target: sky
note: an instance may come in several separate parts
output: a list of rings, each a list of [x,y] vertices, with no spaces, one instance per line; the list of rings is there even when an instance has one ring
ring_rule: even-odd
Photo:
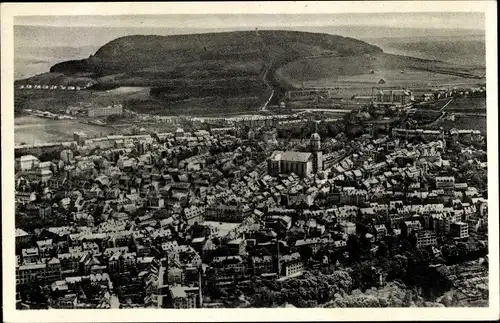
[[[468,29],[485,30],[485,19],[483,13],[471,12],[394,12],[390,13],[354,13],[332,14],[203,14],[189,15],[185,14],[163,15],[125,15],[119,16],[115,15],[71,16],[15,16],[14,25],[56,26],[61,27],[138,27],[197,28],[263,27],[318,26],[381,26],[397,28],[431,28],[454,29]]]

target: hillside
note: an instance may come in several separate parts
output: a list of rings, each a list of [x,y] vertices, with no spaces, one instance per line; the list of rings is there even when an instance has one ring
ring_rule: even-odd
[[[378,86],[379,80],[384,80],[384,86],[404,87],[414,89],[421,89],[434,87],[474,85],[485,81],[481,77],[484,73],[484,69],[453,64],[435,60],[429,60],[406,56],[382,53],[372,55],[337,57],[332,56],[324,57],[311,57],[301,58],[284,65],[277,70],[277,77],[282,83],[286,83],[294,87],[329,87],[337,90],[336,96],[347,98],[356,95],[370,93],[373,86]]]
[[[325,34],[288,31],[240,31],[232,32],[165,36],[139,35],[122,37],[107,43],[86,59],[61,62],[50,68],[50,73],[19,81],[19,83],[68,84],[75,80],[93,80],[98,82],[98,88],[111,88],[121,86],[152,87],[149,101],[133,100],[128,102],[131,108],[153,113],[174,114],[190,112],[194,113],[198,110],[228,111],[255,111],[266,102],[272,91],[263,79],[267,71],[299,58],[314,55],[354,56],[383,52],[380,48],[354,39]]]
[[[109,89],[124,86],[151,87],[149,96],[117,97],[112,99],[123,102],[127,108],[142,112],[168,115],[185,114],[213,114],[257,111],[269,98],[274,88],[275,94],[271,103],[275,104],[285,89],[298,86],[305,80],[317,84],[330,86],[336,82],[361,78],[361,83],[373,85],[380,77],[391,78],[385,71],[390,70],[393,74],[407,68],[426,72],[421,77],[434,73],[445,75],[460,73],[459,78],[470,77],[467,72],[445,63],[384,54],[381,48],[355,39],[328,34],[292,31],[263,30],[163,36],[149,35],[138,35],[121,37],[107,43],[86,59],[61,62],[51,67],[50,72],[16,82],[20,84],[61,84],[65,85],[93,82],[95,90]],[[365,77],[370,69],[376,69],[377,73]]]

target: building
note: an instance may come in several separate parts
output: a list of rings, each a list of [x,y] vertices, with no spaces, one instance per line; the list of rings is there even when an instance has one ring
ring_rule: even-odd
[[[39,279],[43,279],[45,273],[46,265],[45,263],[38,263],[34,264],[29,264],[16,267],[16,285],[25,284],[32,281]]]
[[[31,170],[35,168],[39,165],[40,162],[39,159],[32,155],[25,155],[20,157],[18,162],[18,166],[21,171]]]
[[[247,269],[247,265],[243,260],[241,256],[238,255],[234,256],[222,256],[214,257],[211,263],[211,267],[215,269],[218,275],[222,276],[241,275],[245,274]]]
[[[416,247],[419,248],[424,248],[430,246],[436,246],[437,244],[437,237],[435,233],[431,231],[421,231],[416,233]]]
[[[403,233],[407,236],[411,235],[411,234],[419,231],[422,230],[422,226],[420,222],[421,221],[415,220],[411,221],[404,221],[402,224]]]
[[[351,222],[349,222],[345,221],[347,222],[341,222],[340,225],[341,229],[345,234],[349,235],[356,234],[356,224]]]
[[[111,273],[124,273],[129,272],[131,268],[135,266],[136,262],[136,253],[134,252],[132,253],[116,253],[112,255],[109,259],[108,264],[108,268]]]
[[[311,153],[290,151],[285,152],[281,151],[274,151],[270,158],[268,160],[268,173],[273,176],[276,176],[280,174],[289,174],[294,173],[301,177],[306,177],[313,173],[313,157]]]
[[[298,252],[296,252],[289,255],[282,256],[280,260],[281,274],[284,276],[296,275],[301,274],[304,270],[304,265],[300,255]]]
[[[46,263],[32,263],[19,266],[16,267],[16,285],[25,284],[32,281],[37,280],[41,281],[41,282],[50,284],[55,281],[61,279],[61,266],[59,261],[56,257]]]
[[[299,101],[306,100],[310,101],[311,100],[316,101],[320,98],[330,98],[330,92],[329,90],[321,89],[302,89],[304,90],[299,90],[287,91],[286,96],[288,100],[293,101],[297,100]]]
[[[312,168],[314,174],[323,170],[323,154],[321,150],[321,138],[318,133],[314,133],[311,135],[310,142],[310,148],[312,155],[313,159]]]
[[[217,205],[211,206],[206,208],[205,213],[205,220],[209,221],[230,222],[241,222],[251,214],[251,210],[248,205]]]
[[[392,131],[392,138],[403,138],[407,139],[414,138],[424,138],[427,140],[444,140],[444,130],[433,130],[415,129],[393,128]]]
[[[74,140],[78,145],[83,146],[85,145],[88,138],[86,134],[82,132],[75,132],[73,135]],[[73,154],[72,153],[70,154],[68,153],[67,159],[70,160],[73,158]],[[62,151],[61,154],[62,155]],[[62,157],[64,156],[60,156]]]
[[[379,225],[374,225],[374,231],[376,238],[377,241],[379,241],[383,239],[387,234],[387,230],[385,225],[381,224],[377,224]]]
[[[450,176],[442,176],[440,177],[436,177],[435,179],[436,189],[442,189],[446,191],[454,191],[455,187],[455,181],[454,177]]]
[[[309,152],[285,151],[274,151],[268,160],[268,173],[273,176],[276,176],[280,174],[289,174],[293,173],[301,177],[306,177],[313,173],[319,172],[323,170],[323,154],[321,150],[321,138],[318,133],[313,133],[310,140]]]
[[[38,209],[38,211],[40,218],[44,218],[49,217],[52,215],[52,206],[49,204],[45,204],[47,205],[40,205]]]
[[[29,242],[31,238],[30,234],[29,234],[25,231],[19,228],[16,228],[15,231],[15,241],[16,245],[20,245],[25,244]]]
[[[171,308],[178,309],[184,309],[197,308],[197,303],[198,287],[190,287],[184,286],[177,285],[173,286],[169,286],[169,290],[167,306]]]
[[[203,221],[206,210],[204,206],[192,206],[183,210],[186,220],[189,225],[192,225],[197,222],[200,223]]]
[[[38,263],[40,259],[40,256],[38,248],[25,248],[27,249],[22,249],[22,260],[24,264],[29,264]]]
[[[382,106],[402,107],[409,106],[414,99],[411,91],[403,89],[378,89],[374,88],[372,94],[372,102],[375,107]]]
[[[254,256],[250,258],[250,272],[255,275],[269,274],[277,272],[276,271],[275,264],[275,260],[273,256],[267,255],[263,255],[265,256]]]
[[[123,112],[123,108],[121,104],[110,106],[105,107],[101,107],[89,108],[88,112],[88,116],[91,117],[106,117],[112,115],[121,115]]]
[[[464,239],[469,237],[469,235],[468,224],[463,222],[455,222],[450,225],[450,234],[454,237],[456,237],[460,239]]]
[[[227,245],[228,248],[230,253],[233,255],[244,255],[246,252],[246,240],[242,238],[238,238],[228,242]]]

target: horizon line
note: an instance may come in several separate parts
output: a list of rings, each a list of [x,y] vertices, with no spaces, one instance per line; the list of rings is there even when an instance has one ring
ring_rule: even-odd
[[[270,28],[293,28],[316,27],[351,27],[374,28],[372,27],[398,29],[416,29],[457,30],[464,31],[464,30],[485,32],[485,29],[479,28],[464,28],[448,27],[440,26],[442,27],[424,26],[420,27],[406,26],[401,27],[382,25],[348,25],[344,24],[340,25],[304,25],[284,26],[280,25],[258,26],[249,26],[241,27],[237,26],[215,27],[185,27],[163,26],[153,26],[155,25],[147,26],[142,25],[132,26],[128,25],[118,26],[108,26],[86,25],[70,25],[66,26],[37,24],[15,24],[14,22],[13,27],[34,27],[65,28],[131,28],[144,29],[149,28],[160,29],[164,28],[173,29],[215,29],[227,29],[238,28],[242,29],[251,28],[250,30],[255,30],[255,28]],[[420,37],[419,35],[414,37]]]

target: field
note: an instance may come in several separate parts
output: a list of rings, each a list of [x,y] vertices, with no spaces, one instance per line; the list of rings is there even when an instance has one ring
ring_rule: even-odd
[[[123,103],[127,100],[134,99],[147,99],[149,96],[149,88],[140,87],[136,88],[127,87],[129,88],[117,89],[106,91],[61,91],[39,90],[15,90],[15,100],[14,107],[16,112],[26,109],[49,111],[56,113],[64,110],[70,106],[77,106],[80,104],[87,104],[91,106],[105,106],[113,104]]]
[[[280,80],[297,88],[302,86],[307,87],[328,87],[335,88],[333,95],[346,98],[352,97],[353,95],[370,94],[373,86],[390,86],[403,87],[414,89],[447,86],[474,86],[483,80],[472,77],[482,75],[476,68],[461,67],[441,62],[434,62],[387,54],[370,55],[343,57],[317,57],[301,59],[290,63],[278,69],[277,75]],[[382,79],[386,82],[382,85],[377,84]]]
[[[486,113],[486,98],[454,98],[450,104],[446,106],[445,111],[450,112],[467,112]]]
[[[31,144],[67,141],[73,140],[73,133],[80,131],[87,133],[89,137],[93,137],[111,134],[117,131],[112,128],[81,123],[75,120],[53,120],[29,116],[14,118],[15,132],[15,136],[14,140],[16,145],[23,144]]]

